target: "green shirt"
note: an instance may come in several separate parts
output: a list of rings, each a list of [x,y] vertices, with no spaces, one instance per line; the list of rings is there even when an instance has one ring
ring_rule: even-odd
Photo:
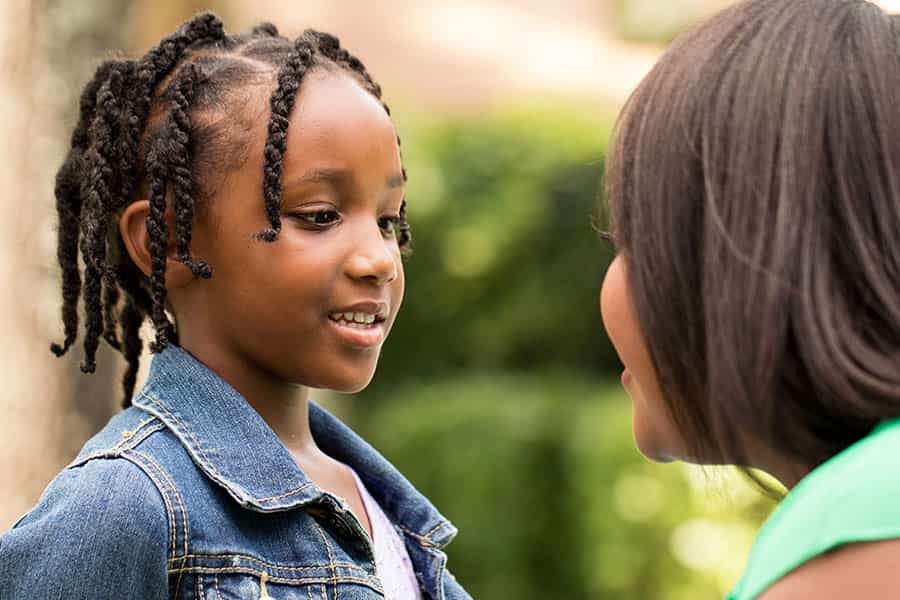
[[[764,525],[755,542],[742,579],[726,600],[753,600],[782,577],[817,556],[842,544],[900,538],[900,419],[882,422],[869,435],[819,466],[797,484],[783,500]]]

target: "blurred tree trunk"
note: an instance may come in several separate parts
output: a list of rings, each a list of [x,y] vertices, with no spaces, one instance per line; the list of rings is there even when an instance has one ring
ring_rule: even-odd
[[[150,47],[156,44],[160,38],[172,32],[181,23],[200,11],[210,10],[216,13],[225,23],[228,30],[229,4],[228,0],[132,0],[130,20],[132,34],[128,47],[133,52],[143,52]]]
[[[50,342],[62,339],[60,274],[55,255],[57,222],[53,194],[53,178],[68,149],[69,137],[77,117],[79,91],[111,49],[127,47],[128,34],[124,27],[131,2],[119,0],[94,0],[87,2],[59,0],[8,0],[0,5],[0,137],[6,145],[0,165],[0,180],[5,197],[0,206],[2,257],[0,261],[0,334],[6,342],[0,349],[4,383],[0,392],[7,417],[0,426],[0,532],[33,504],[52,476],[72,459],[85,440],[98,430],[115,409],[121,397],[114,383],[122,369],[118,358],[103,345],[98,356],[98,371],[89,377],[80,373],[81,348],[78,342],[64,359],[56,359],[49,351]]]

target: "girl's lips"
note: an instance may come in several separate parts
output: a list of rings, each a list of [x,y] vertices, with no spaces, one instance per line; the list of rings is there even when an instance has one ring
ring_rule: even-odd
[[[385,337],[385,330],[382,322],[377,322],[363,326],[351,326],[342,321],[336,321],[329,318],[327,321],[328,325],[341,341],[350,346],[358,348],[370,348],[375,347],[381,344]]]
[[[625,388],[630,383],[632,375],[628,368],[625,368],[622,373],[621,378],[621,383]]]

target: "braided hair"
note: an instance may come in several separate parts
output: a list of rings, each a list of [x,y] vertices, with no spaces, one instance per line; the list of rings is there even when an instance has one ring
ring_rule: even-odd
[[[263,242],[274,242],[280,236],[281,181],[289,120],[303,77],[313,69],[339,69],[348,72],[391,113],[382,100],[381,89],[362,64],[331,35],[309,29],[294,41],[281,36],[274,25],[265,22],[246,34],[228,35],[216,15],[204,12],[187,21],[140,59],[114,59],[101,64],[81,94],[79,115],[67,156],[56,176],[55,195],[59,221],[57,257],[62,271],[62,301],[63,342],[50,345],[53,353],[62,357],[76,341],[79,323],[78,300],[83,296],[85,315],[82,372],[94,372],[100,339],[121,353],[128,363],[123,379],[125,408],[130,404],[143,345],[139,331],[148,318],[156,331],[150,352],[161,352],[170,342],[177,343],[177,332],[166,312],[165,274],[169,231],[166,219],[167,197],[171,197],[177,258],[199,279],[213,276],[212,266],[190,255],[193,217],[214,192],[209,175],[240,162],[242,150],[226,120],[209,118],[233,109],[237,92],[243,87],[265,83],[275,76],[264,153],[262,197],[269,226],[255,236]],[[137,198],[149,198],[148,230],[151,267],[148,279],[130,259],[116,225],[123,210]],[[396,235],[401,248],[407,247],[411,238],[403,201]],[[80,253],[83,264],[83,277],[77,261]]]

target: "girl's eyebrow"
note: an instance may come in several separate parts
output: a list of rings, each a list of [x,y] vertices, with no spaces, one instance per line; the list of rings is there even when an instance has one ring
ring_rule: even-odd
[[[299,186],[310,183],[327,183],[331,184],[335,187],[341,187],[349,185],[353,178],[351,170],[342,168],[317,168],[306,171],[298,177],[284,183],[282,187],[287,188]],[[385,187],[389,189],[395,189],[401,187],[406,183],[402,173],[397,173],[387,177]]]

